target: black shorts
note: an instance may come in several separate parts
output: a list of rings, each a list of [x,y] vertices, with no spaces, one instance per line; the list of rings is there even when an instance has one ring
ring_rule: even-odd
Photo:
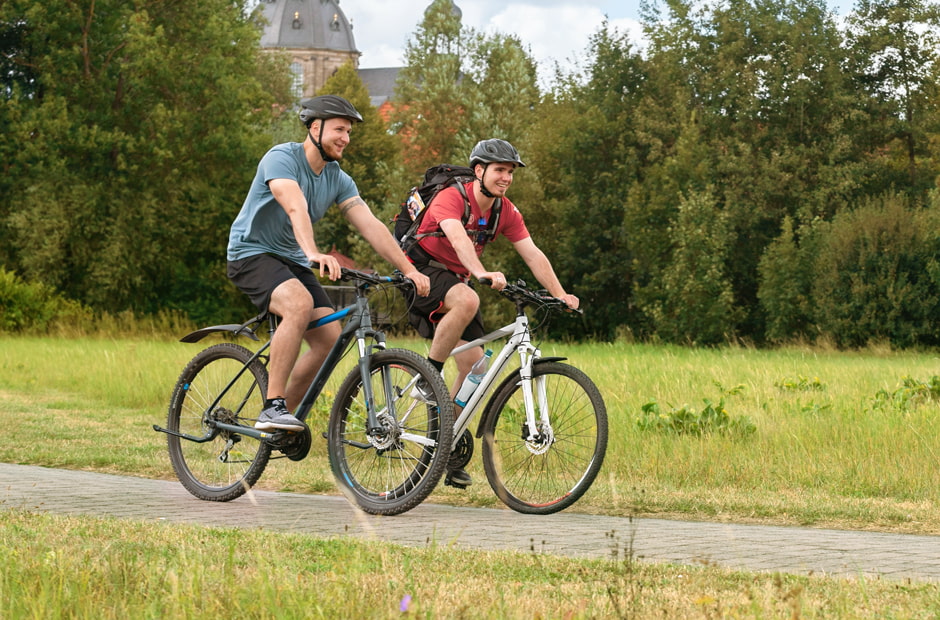
[[[331,301],[314,274],[310,269],[276,256],[268,254],[259,254],[242,259],[228,262],[227,273],[230,280],[243,292],[248,295],[253,304],[262,312],[269,309],[271,295],[275,288],[284,282],[293,279],[299,279],[312,296],[315,308],[326,307],[333,309]]]
[[[417,296],[413,289],[402,289],[409,306],[409,321],[422,337],[429,339],[433,338],[437,324],[444,314],[440,312],[444,304],[444,299],[448,291],[455,285],[465,283],[463,278],[446,269],[427,265],[415,264],[416,269],[430,278],[430,291],[427,297]],[[478,309],[475,317],[465,329],[461,337],[468,342],[482,337],[485,333],[482,316]]]

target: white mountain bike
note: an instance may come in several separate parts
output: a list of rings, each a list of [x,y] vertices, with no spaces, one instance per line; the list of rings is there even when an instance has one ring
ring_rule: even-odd
[[[565,509],[581,498],[590,487],[601,468],[606,451],[608,432],[606,407],[598,388],[584,372],[563,362],[564,357],[542,357],[540,350],[532,343],[527,307],[546,312],[572,312],[562,300],[549,296],[543,291],[530,290],[521,280],[499,292],[516,305],[516,318],[514,322],[453,350],[451,355],[507,337],[505,345],[493,358],[485,375],[454,424],[454,442],[447,468],[463,468],[473,454],[473,435],[469,430],[472,417],[483,410],[475,436],[482,439],[482,458],[488,483],[501,501],[518,512],[532,514],[550,514]],[[497,384],[498,379],[510,365],[513,355],[518,356],[519,366]]]

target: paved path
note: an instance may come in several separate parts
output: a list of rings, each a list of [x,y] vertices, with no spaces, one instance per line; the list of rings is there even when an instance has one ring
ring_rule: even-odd
[[[0,463],[0,509],[23,509],[55,513],[99,515],[142,520],[163,520],[220,527],[262,528],[280,531],[303,532],[323,537],[346,536],[385,540],[404,545],[450,544],[482,549],[513,549],[582,557],[625,557],[626,549],[632,546],[634,557],[647,561],[687,564],[706,563],[744,570],[876,577],[940,583],[940,537],[784,527],[742,525],[594,516],[566,512],[542,517],[519,514],[507,509],[462,508],[426,503],[402,515],[391,517],[364,516],[342,497],[254,491],[230,503],[205,502],[192,497],[178,482]]]

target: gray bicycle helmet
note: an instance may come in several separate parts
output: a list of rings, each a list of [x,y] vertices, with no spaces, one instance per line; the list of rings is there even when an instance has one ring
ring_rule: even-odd
[[[470,154],[469,161],[470,168],[474,167],[478,164],[486,164],[499,162],[504,163],[513,163],[520,167],[525,167],[516,149],[507,141],[500,139],[489,139],[482,140],[475,145]]]
[[[301,121],[309,128],[313,121],[319,119],[326,119],[339,117],[348,119],[353,122],[363,122],[362,117],[352,104],[342,97],[331,95],[324,95],[302,100],[299,115]]]

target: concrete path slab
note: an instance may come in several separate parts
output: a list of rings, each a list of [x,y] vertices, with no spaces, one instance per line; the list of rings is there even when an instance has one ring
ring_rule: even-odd
[[[881,577],[885,579],[940,582],[940,537],[788,527],[745,525],[597,516],[566,512],[548,516],[521,515],[508,509],[465,508],[426,503],[402,515],[387,517],[367,515],[355,509],[343,497],[255,491],[229,503],[204,502],[193,497],[177,482],[24,465],[0,464],[0,510],[17,509],[66,514],[96,515],[142,520],[164,520],[217,527],[262,528],[274,531],[301,532],[324,537],[351,536],[413,546],[454,545],[480,549],[515,550],[573,556],[623,559],[631,548],[633,557],[646,561],[714,565],[759,572]]]

